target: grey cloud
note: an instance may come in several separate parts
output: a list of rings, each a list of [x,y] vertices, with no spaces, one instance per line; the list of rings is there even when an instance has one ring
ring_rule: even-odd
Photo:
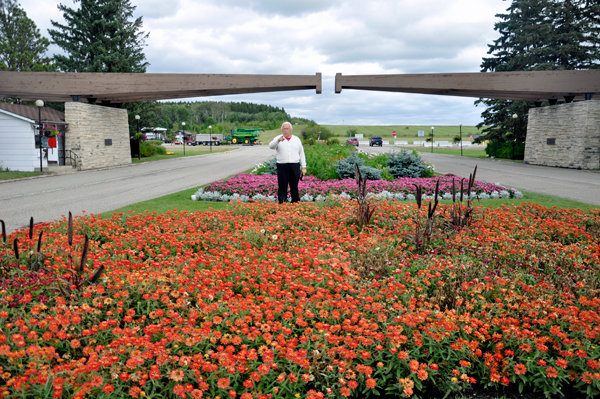
[[[181,8],[181,0],[138,0],[131,2],[137,7],[135,12],[136,16],[143,16],[144,20],[149,19],[160,19],[174,16]]]
[[[216,0],[215,4],[250,10],[259,14],[267,15],[294,16],[302,16],[313,13],[324,11],[342,4],[344,0],[304,0],[300,1],[280,0]]]

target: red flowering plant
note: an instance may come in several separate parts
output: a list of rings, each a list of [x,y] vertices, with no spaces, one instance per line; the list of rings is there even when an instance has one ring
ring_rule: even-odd
[[[576,391],[593,398],[600,389],[600,323],[598,289],[600,243],[589,227],[600,224],[600,211],[556,210],[532,205],[486,210],[486,217],[472,221],[470,228],[434,236],[427,251],[416,254],[406,233],[414,228],[411,218],[415,205],[379,201],[369,224],[360,229],[344,222],[354,211],[355,203],[341,200],[336,208],[315,204],[235,204],[225,212],[116,215],[109,219],[93,216],[76,220],[72,240],[82,244],[90,236],[87,260],[107,267],[97,283],[40,301],[34,296],[26,307],[0,307],[0,396],[69,397],[262,398],[326,398],[388,394],[400,397],[456,391],[466,392],[474,386],[500,389],[511,386],[544,394]],[[47,247],[70,249],[65,220],[45,226]],[[50,253],[44,267],[60,276],[71,276],[69,258],[57,250]],[[357,271],[368,264],[368,256],[382,252],[379,274]],[[10,288],[0,288],[0,302],[13,295]],[[84,268],[82,278],[92,279],[93,268]],[[28,233],[20,231],[8,237],[9,241]]]

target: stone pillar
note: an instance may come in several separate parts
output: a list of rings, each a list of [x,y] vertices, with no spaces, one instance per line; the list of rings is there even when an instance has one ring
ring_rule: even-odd
[[[527,136],[525,149],[524,162],[529,164],[580,169],[600,169],[600,101],[589,100],[580,102],[560,104],[551,106],[529,109]]]
[[[131,164],[129,132],[127,110],[94,105],[77,102],[65,102],[65,121],[70,125],[65,135],[66,145],[65,149],[73,151],[77,156],[78,170],[86,170]]]

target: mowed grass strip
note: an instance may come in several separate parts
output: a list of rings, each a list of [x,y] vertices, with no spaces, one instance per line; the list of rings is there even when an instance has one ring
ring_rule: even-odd
[[[487,156],[485,149],[481,148],[470,148],[464,147],[462,152],[462,156],[468,157],[481,158],[486,158]],[[449,155],[457,156],[461,156],[461,151],[460,147],[456,148],[447,148],[433,147],[433,153]],[[418,152],[427,153],[431,153],[431,147],[418,147],[414,149]],[[408,148],[408,150],[412,150],[412,148]]]
[[[173,154],[162,155],[158,154],[148,157],[143,157],[140,159],[133,157],[131,162],[138,163],[149,162],[166,159],[180,158],[184,156],[183,145],[166,145],[165,148],[167,152],[173,152]],[[211,150],[209,146],[186,146],[185,151],[185,156],[191,156],[210,154]],[[212,153],[225,152],[234,150],[239,148],[239,146],[233,145],[213,146]]]
[[[50,175],[53,173],[51,172],[33,172],[11,171],[0,171],[0,180],[8,180],[19,179],[37,176]]]
[[[348,137],[347,130],[354,129],[366,139],[373,135],[381,136],[385,140],[393,140],[392,132],[396,130],[396,140],[400,140],[409,141],[410,145],[415,140],[420,141],[425,140],[431,133],[431,127],[434,126],[434,141],[448,141],[453,142],[454,138],[460,134],[460,126],[454,126],[418,125],[404,125],[382,126],[360,125],[323,125],[327,128],[335,135],[342,137]],[[483,134],[474,126],[462,126],[462,135],[463,141],[468,141],[471,135],[478,135]],[[425,137],[418,137],[418,130],[424,130]]]
[[[175,209],[179,211],[195,212],[200,211],[218,211],[227,209],[229,203],[208,201],[192,201],[191,197],[199,188],[195,188],[137,203],[111,211],[102,213],[102,218],[109,218],[115,213],[142,213],[149,212],[164,213]],[[518,206],[524,203],[535,203],[549,208],[590,210],[591,209],[600,209],[600,206],[593,205],[567,199],[525,191],[523,191],[524,199],[488,199],[479,201],[475,200],[472,204],[486,208],[498,208],[504,206]],[[440,204],[451,205],[453,201],[440,201]]]

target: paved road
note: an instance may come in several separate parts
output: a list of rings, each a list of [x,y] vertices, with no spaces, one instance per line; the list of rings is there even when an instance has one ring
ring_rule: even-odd
[[[28,225],[31,215],[35,222],[48,222],[62,217],[70,211],[75,215],[98,213],[109,211],[138,202],[155,198],[199,186],[246,170],[273,157],[276,153],[265,145],[260,146],[244,146],[233,151],[144,163],[104,170],[87,171],[7,182],[0,182],[0,217],[7,225],[7,232]]]
[[[436,172],[445,173],[451,173],[467,178],[477,164],[477,173],[476,178],[483,181],[500,184],[506,187],[560,197],[595,205],[600,205],[600,173],[580,170],[538,166],[506,161],[476,158],[472,158],[431,153],[421,153],[422,159],[434,165]],[[392,147],[360,147],[360,151],[371,152],[386,152],[391,151]]]

